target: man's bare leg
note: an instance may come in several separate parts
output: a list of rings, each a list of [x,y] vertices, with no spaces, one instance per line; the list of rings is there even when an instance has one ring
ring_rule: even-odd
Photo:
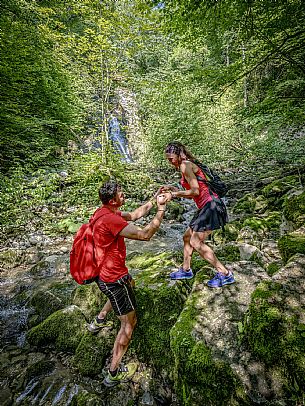
[[[98,318],[101,319],[105,319],[108,313],[112,310],[112,306],[110,300],[108,299],[105,304],[104,306],[98,315]]]
[[[118,368],[124,354],[125,354],[131,339],[133,331],[135,327],[137,320],[135,311],[134,310],[123,316],[118,316],[121,322],[121,327],[116,338],[112,352],[112,358],[110,366],[110,371],[113,372]]]

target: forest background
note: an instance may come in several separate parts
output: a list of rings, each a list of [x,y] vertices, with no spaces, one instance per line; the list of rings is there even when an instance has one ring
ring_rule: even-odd
[[[195,155],[211,165],[224,168],[235,168],[269,162],[273,166],[287,163],[298,165],[304,163],[305,49],[304,8],[301,0],[225,1],[210,0],[204,1],[170,0],[160,3],[152,1],[96,0],[49,0],[0,0],[0,119],[1,127],[0,150],[0,181],[1,231],[7,236],[24,230],[29,219],[35,219],[37,227],[45,225],[47,215],[38,215],[36,208],[47,200],[51,204],[82,204],[73,215],[78,218],[88,217],[93,206],[98,204],[96,189],[106,177],[113,176],[122,181],[130,197],[143,197],[142,188],[151,184],[147,177],[150,172],[166,170],[163,153],[166,142],[179,140],[186,144]],[[116,154],[109,138],[109,119],[117,109],[119,92],[128,93],[136,104],[134,112],[140,123],[131,144],[135,165],[125,164]],[[87,146],[86,140],[98,140],[101,147],[97,151]],[[59,171],[66,171],[68,176],[62,181]],[[125,122],[127,137],[130,123]],[[49,232],[56,226],[50,223]],[[69,227],[69,222],[60,227]]]

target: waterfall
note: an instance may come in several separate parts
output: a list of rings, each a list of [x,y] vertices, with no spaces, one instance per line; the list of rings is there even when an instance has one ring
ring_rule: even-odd
[[[120,125],[119,121],[117,117],[112,116],[109,121],[109,138],[112,142],[115,150],[119,153],[124,161],[129,163],[133,161],[129,151],[128,145],[128,141],[124,132],[121,128]]]

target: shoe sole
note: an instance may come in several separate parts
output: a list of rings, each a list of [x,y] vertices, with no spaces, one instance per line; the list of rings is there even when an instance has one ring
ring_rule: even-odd
[[[113,323],[108,322],[108,324],[105,324],[99,327],[95,326],[91,326],[90,324],[87,324],[87,330],[92,333],[97,333],[102,330],[102,329],[107,328],[113,327]]]
[[[234,281],[230,282],[223,283],[221,286],[210,286],[207,282],[207,286],[210,288],[221,288],[227,285],[233,284],[236,282]]]
[[[193,276],[183,276],[178,278],[174,277],[170,277],[171,280],[178,280],[187,279],[191,279],[195,276],[191,275]]]

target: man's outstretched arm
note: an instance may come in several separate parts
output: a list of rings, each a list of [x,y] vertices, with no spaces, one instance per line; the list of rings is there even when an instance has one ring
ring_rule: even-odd
[[[159,189],[153,198],[133,211],[131,212],[122,212],[122,217],[127,221],[134,221],[148,214],[151,209],[156,203],[157,196],[160,194],[161,188],[159,188]],[[168,193],[162,194],[166,195],[166,200],[169,201],[171,200],[171,195]]]

